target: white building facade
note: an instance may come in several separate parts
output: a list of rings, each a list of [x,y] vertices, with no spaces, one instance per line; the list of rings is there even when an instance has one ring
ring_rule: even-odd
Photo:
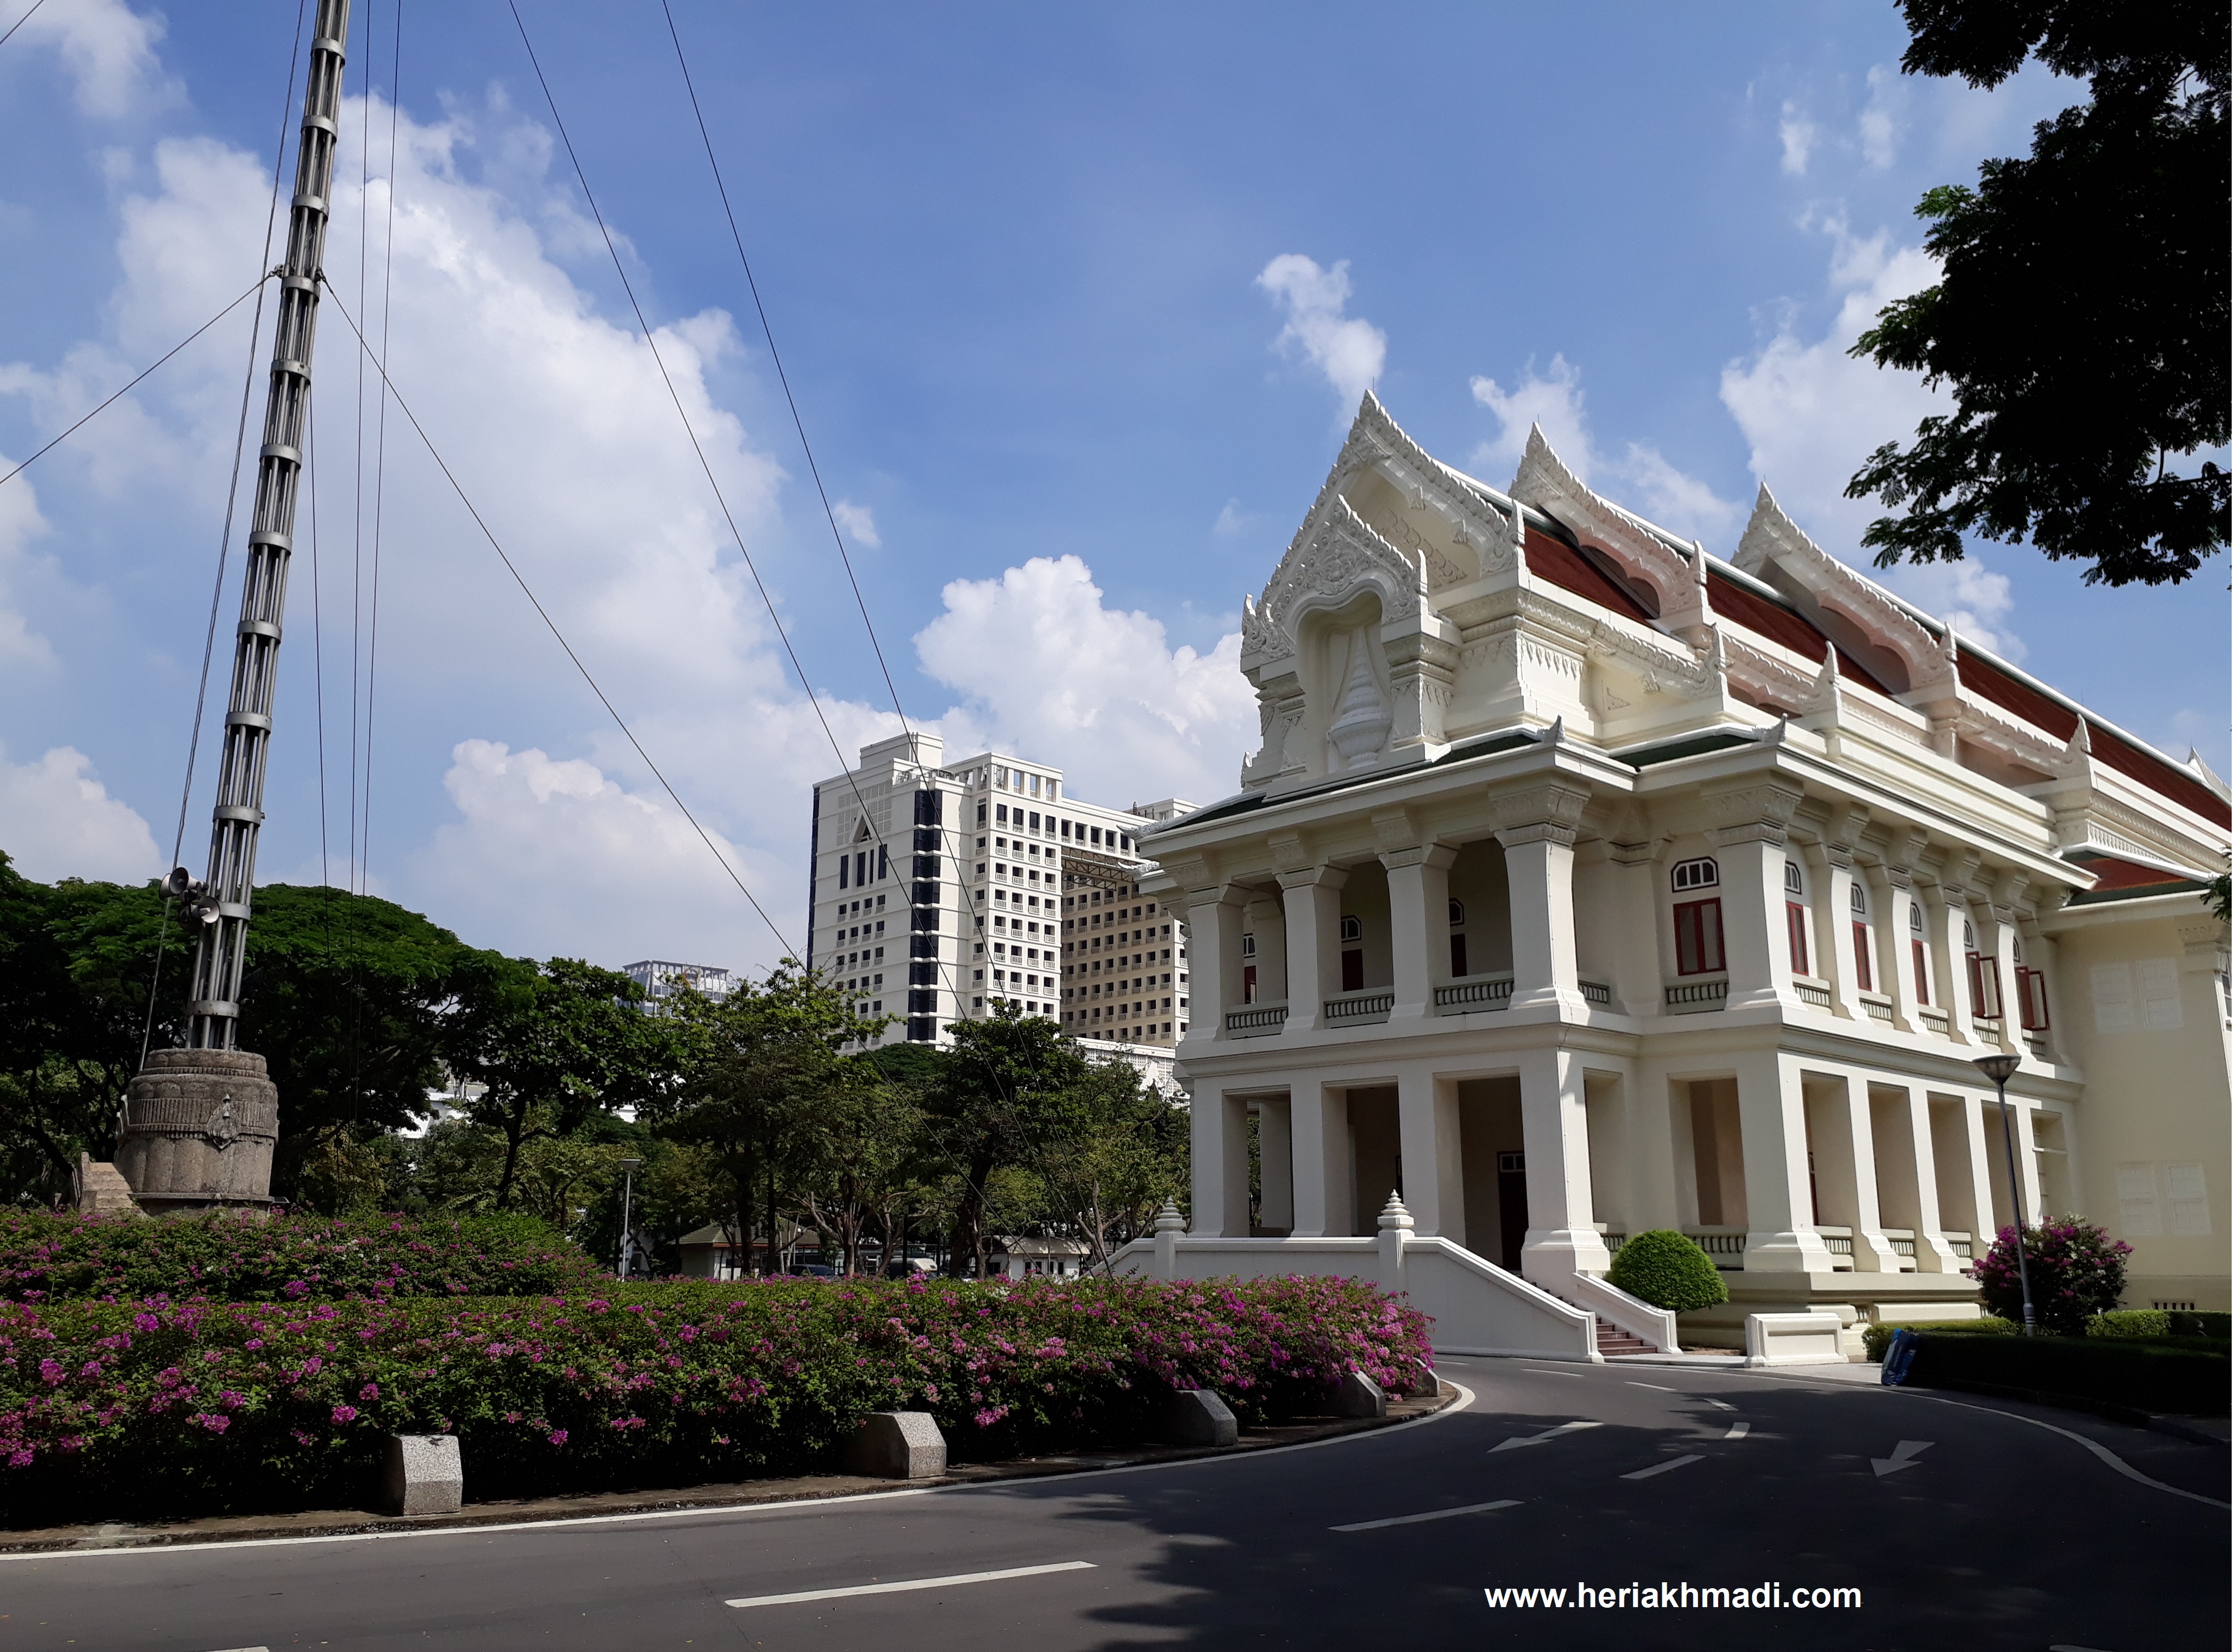
[[[1129,1253],[1128,1265],[1193,1274],[1379,1270],[1439,1316],[1439,1346],[1590,1355],[1607,1327],[1670,1346],[1677,1326],[1602,1282],[1626,1234],[1670,1227],[1692,1234],[1723,1269],[1733,1302],[1687,1319],[1683,1340],[1738,1346],[1749,1313],[1831,1308],[1859,1350],[1861,1322],[1974,1314],[1970,1266],[2014,1209],[1995,1094],[1974,1060],[2010,1054],[2019,1209],[2086,1214],[2133,1243],[2130,1300],[2228,1306],[2228,933],[2200,898],[2226,862],[2228,793],[2209,770],[2175,763],[1904,603],[1812,543],[1765,490],[1731,561],[1686,543],[1584,488],[1536,432],[1511,488],[1493,490],[1430,458],[1368,397],[1326,484],[1260,600],[1246,605],[1242,668],[1259,692],[1263,742],[1235,796],[1152,831],[1145,845],[1194,932],[1194,1011],[1179,1059],[1194,1100],[1192,1222]]]
[[[1186,1019],[1185,929],[1160,897],[1141,897],[1138,883],[1154,869],[1139,854],[1140,833],[1190,806],[1175,800],[1121,811],[1069,797],[1061,767],[991,751],[948,763],[938,735],[916,733],[863,747],[858,767],[815,786],[809,964],[841,983],[863,1015],[897,1017],[886,1040],[944,1043],[954,1021],[983,1017],[1005,1003],[1059,1022],[1067,1032],[1112,1045],[1111,1056],[1166,1061]]]

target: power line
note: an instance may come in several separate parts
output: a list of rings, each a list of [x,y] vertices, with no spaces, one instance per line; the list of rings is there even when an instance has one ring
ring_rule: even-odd
[[[793,951],[789,942],[664,775],[565,636],[479,512],[386,371],[376,359],[373,368],[478,529],[583,679],[652,773],[786,952]],[[357,339],[360,351],[370,356],[372,347],[328,283],[326,293]]]
[[[3,476],[0,476],[0,486],[17,477],[33,464],[79,431],[254,294],[259,294],[270,277],[269,271],[207,321],[83,417]]]
[[[0,44],[3,44],[36,13],[40,10],[45,0],[33,0],[33,3],[3,33],[0,33]]]

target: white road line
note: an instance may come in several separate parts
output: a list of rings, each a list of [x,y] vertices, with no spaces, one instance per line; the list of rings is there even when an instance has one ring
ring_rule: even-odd
[[[1667,1392],[1677,1392],[1680,1391],[1663,1385],[1627,1379],[1627,1385],[1636,1386]]]
[[[1508,1499],[1457,1507],[1408,1516],[1384,1518],[1332,1526],[1329,1530],[1338,1532],[1353,1532],[1434,1521],[1456,1517],[1519,1506],[1519,1500]]]
[[[1590,1420],[1578,1420],[1567,1423],[1531,1436],[1509,1437],[1486,1454],[1492,1454],[1514,1449],[1541,1445],[1571,1433],[1603,1425],[1601,1422]]]
[[[1688,1454],[1635,1471],[1618,1477],[1628,1480],[1641,1480],[1660,1475],[1704,1458],[1700,1454]]]
[[[1750,1424],[1746,1419],[1733,1421],[1725,1437],[1727,1440],[1743,1438],[1749,1432]]]
[[[1735,1411],[1735,1407],[1723,1401],[1704,1396],[1698,1396],[1708,1405],[1724,1411]]]
[[[1570,1377],[1583,1377],[1586,1372],[1560,1368],[1523,1366],[1520,1368],[1541,1374],[1555,1374]]]
[[[731,1608],[744,1609],[935,1589],[1093,1569],[1094,1563],[1075,1561],[928,1578],[733,1599],[724,1603]]]

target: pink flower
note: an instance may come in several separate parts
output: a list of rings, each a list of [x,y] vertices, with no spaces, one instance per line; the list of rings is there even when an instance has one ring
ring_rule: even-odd
[[[355,1407],[345,1405],[337,1405],[332,1408],[331,1420],[336,1424],[346,1424],[355,1420],[358,1414]]]
[[[560,1429],[552,1432],[549,1437],[549,1443],[555,1446],[562,1446],[567,1444],[569,1438],[569,1430]]]
[[[367,1382],[361,1389],[358,1397],[361,1401],[369,1402],[377,1401],[380,1396],[378,1383]]]

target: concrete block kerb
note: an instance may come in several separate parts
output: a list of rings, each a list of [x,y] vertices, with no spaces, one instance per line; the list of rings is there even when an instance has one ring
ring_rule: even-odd
[[[401,1516],[457,1513],[463,1504],[463,1473],[458,1439],[453,1435],[406,1436],[390,1436],[385,1461],[384,1504],[390,1512]]]
[[[1749,1313],[1745,1326],[1747,1366],[1847,1363],[1841,1340],[1842,1327],[1838,1313],[1825,1312]]]
[[[1233,1413],[1216,1393],[1205,1390],[1175,1391],[1169,1402],[1167,1418],[1167,1440],[1174,1445],[1224,1448],[1233,1446],[1239,1439],[1239,1426]]]
[[[1386,1392],[1377,1380],[1362,1372],[1353,1371],[1342,1380],[1337,1390],[1334,1409],[1338,1415],[1348,1418],[1382,1418],[1387,1417],[1388,1399]]]
[[[947,1471],[947,1445],[931,1414],[921,1412],[871,1412],[859,1420],[845,1450],[845,1465],[849,1472],[870,1477],[907,1479],[939,1478]]]

